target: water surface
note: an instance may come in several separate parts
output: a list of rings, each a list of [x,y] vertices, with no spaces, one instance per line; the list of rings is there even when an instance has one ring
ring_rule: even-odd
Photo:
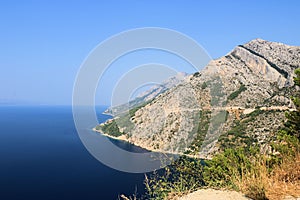
[[[77,134],[73,120],[71,107],[65,106],[0,106],[0,199],[7,200],[21,199],[40,200],[74,199],[101,200],[117,199],[118,194],[132,194],[137,189],[138,193],[143,193],[144,189],[143,182],[144,174],[133,174],[117,171],[102,164],[90,155],[82,144]],[[106,108],[101,107],[98,111],[98,118],[101,123],[110,117],[100,113]],[[128,147],[128,143],[122,145]]]

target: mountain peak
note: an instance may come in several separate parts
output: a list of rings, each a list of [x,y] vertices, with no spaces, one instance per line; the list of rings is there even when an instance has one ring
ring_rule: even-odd
[[[256,38],[254,39],[249,41],[248,43],[253,42],[261,43],[264,42],[270,42],[261,38]]]
[[[252,46],[250,45],[255,46],[284,46],[286,48],[298,48],[300,47],[288,45],[280,42],[275,41],[271,41],[260,38],[254,38],[256,39],[251,40],[243,45],[241,46]]]

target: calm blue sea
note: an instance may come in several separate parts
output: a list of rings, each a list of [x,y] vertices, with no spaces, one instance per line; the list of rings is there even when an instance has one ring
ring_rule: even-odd
[[[77,134],[73,121],[71,107],[63,106],[26,106],[0,106],[0,199],[3,200],[27,199],[32,200],[58,200],[62,199],[67,200],[73,200],[77,199],[88,200],[104,200],[117,199],[118,194],[133,194],[137,187],[137,192],[140,194],[144,192],[143,180],[144,174],[133,174],[117,171],[102,164],[90,155],[81,142]],[[106,108],[102,107],[98,109],[99,122],[102,122],[110,117],[100,114]]]

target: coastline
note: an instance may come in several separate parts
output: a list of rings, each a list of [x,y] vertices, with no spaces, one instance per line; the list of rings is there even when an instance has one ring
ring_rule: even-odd
[[[211,160],[211,158],[207,157],[203,157],[195,155],[192,155],[180,153],[168,152],[166,151],[164,152],[153,149],[146,148],[142,146],[138,145],[126,138],[126,135],[122,135],[117,137],[115,136],[110,135],[101,131],[102,130],[96,130],[96,128],[93,128],[92,130],[98,133],[99,133],[104,136],[112,139],[121,141],[126,142],[137,147],[141,148],[150,152],[162,153],[163,154],[168,154],[180,156],[186,156],[190,158],[201,159],[207,160]]]
[[[125,135],[118,136],[118,137],[110,135],[101,131],[96,129],[96,128],[91,129],[96,132],[101,134],[102,135],[112,139],[117,140],[128,142],[128,143],[133,144],[133,143],[128,140]]]
[[[127,140],[126,135],[122,135],[117,137],[115,136],[110,135],[101,131],[102,130],[96,130],[96,128],[93,128],[92,130],[104,136],[112,139],[115,140],[126,142],[130,144],[145,150],[151,152],[157,152],[159,151],[151,150],[149,149],[141,146],[134,143],[128,139]]]

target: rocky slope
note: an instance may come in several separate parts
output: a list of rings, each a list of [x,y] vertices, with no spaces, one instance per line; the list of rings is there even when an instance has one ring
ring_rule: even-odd
[[[127,103],[122,104],[117,106],[111,107],[106,110],[105,110],[104,114],[115,116],[115,117],[123,113],[128,111],[128,110],[142,105],[150,101],[160,94],[173,87],[174,87],[183,81],[187,74],[183,72],[181,72],[176,75],[177,76],[171,77],[160,84],[159,85],[155,85],[149,89],[139,94],[132,100]]]
[[[261,39],[255,39],[243,45],[238,46],[225,56],[210,62],[205,69],[187,77],[182,82],[158,95],[148,104],[133,109],[126,115],[120,116],[105,124],[100,125],[96,129],[108,132],[113,130],[125,135],[130,142],[151,150],[194,155],[207,158],[216,152],[230,146],[250,146],[256,144],[260,145],[262,151],[267,152],[271,151],[269,143],[273,139],[274,133],[283,123],[285,110],[293,109],[293,105],[289,98],[292,93],[299,90],[293,83],[294,70],[300,67],[300,48],[279,43],[266,41]],[[106,128],[113,124],[116,129]]]

